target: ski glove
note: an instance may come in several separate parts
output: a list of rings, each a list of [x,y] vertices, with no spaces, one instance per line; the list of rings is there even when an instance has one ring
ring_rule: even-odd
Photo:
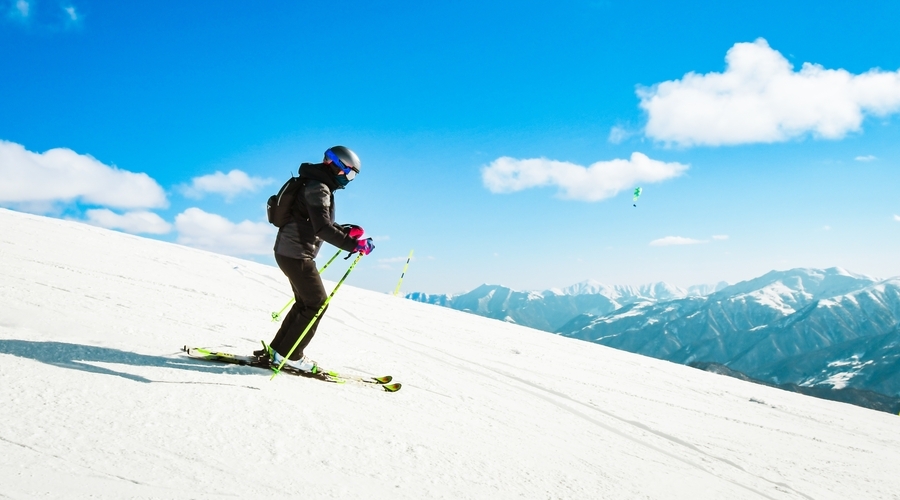
[[[351,238],[358,239],[362,237],[364,233],[364,229],[359,226],[351,224],[345,224],[341,226],[347,233]]]
[[[358,252],[364,255],[370,254],[374,248],[374,244],[371,237],[365,239],[361,239],[357,241],[357,246],[354,252]]]

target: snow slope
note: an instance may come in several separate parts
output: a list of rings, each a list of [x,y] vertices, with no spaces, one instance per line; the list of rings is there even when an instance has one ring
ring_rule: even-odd
[[[353,275],[335,298],[308,353],[327,367],[370,374],[392,374],[405,385],[395,395],[352,385],[336,385],[282,375],[271,381],[266,371],[185,359],[178,351],[184,343],[247,352],[276,331],[268,315],[286,302],[287,282],[276,268],[71,222],[0,210],[0,498],[276,498],[379,499],[466,498],[759,499],[900,498],[900,417],[795,394],[445,308],[353,288]]]

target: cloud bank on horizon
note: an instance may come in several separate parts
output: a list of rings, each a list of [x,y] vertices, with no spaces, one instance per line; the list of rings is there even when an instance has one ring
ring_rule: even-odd
[[[274,230],[270,224],[247,221],[236,223],[192,206],[177,215],[173,225],[149,209],[167,208],[170,204],[165,191],[149,174],[132,172],[104,164],[90,155],[80,154],[66,148],[55,148],[42,153],[33,152],[16,143],[0,140],[0,206],[7,206],[28,212],[42,214],[57,213],[62,205],[74,206],[85,205],[83,222],[104,228],[120,230],[128,233],[162,235],[177,230],[177,242],[190,246],[233,255],[264,255],[270,253]],[[200,198],[205,193],[219,194],[228,199],[244,191],[255,191],[273,181],[252,177],[239,170],[233,170],[226,175],[220,172],[195,178],[186,190]],[[122,214],[111,209],[120,209]]]
[[[246,220],[239,223],[234,223],[219,215],[206,212],[193,206],[175,217],[175,226],[178,233],[177,243],[193,247],[233,255],[266,255],[271,253],[276,230],[274,226],[266,222],[253,222]]]
[[[165,208],[169,204],[162,187],[146,173],[136,173],[106,165],[90,156],[79,154],[67,148],[55,148],[42,153],[27,151],[24,146],[0,139],[0,202],[46,212],[52,211],[53,204],[77,202],[127,209]]]
[[[725,72],[704,74],[688,73],[680,80],[666,81],[637,91],[641,108],[647,113],[648,119],[644,132],[648,138],[680,146],[715,146],[782,142],[809,134],[823,139],[840,139],[849,133],[859,131],[866,116],[885,116],[900,112],[900,70],[891,73],[874,68],[858,76],[842,69],[827,69],[815,63],[804,63],[799,71],[794,71],[789,61],[761,38],[752,43],[737,43],[727,52]]]
[[[147,211],[133,211],[122,214],[118,214],[106,208],[90,209],[85,212],[87,222],[93,225],[109,229],[117,229],[128,233],[137,234],[166,234],[171,231],[172,226],[157,214]]]
[[[690,166],[675,162],[668,163],[651,159],[642,153],[634,152],[629,159],[617,159],[606,161],[599,161],[587,167],[572,163],[541,158],[521,160],[509,157],[500,157],[482,169],[482,180],[485,187],[493,193],[509,193],[537,187],[556,186],[562,198],[582,201],[595,202],[614,196],[621,191],[632,189],[636,184],[661,182],[679,176],[687,170]]]

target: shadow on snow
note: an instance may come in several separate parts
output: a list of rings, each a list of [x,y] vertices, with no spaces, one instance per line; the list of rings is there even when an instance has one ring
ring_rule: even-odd
[[[8,354],[37,361],[54,366],[94,373],[117,376],[138,382],[148,383],[156,381],[134,374],[126,373],[95,365],[90,363],[105,363],[135,366],[177,369],[197,372],[221,374],[225,373],[238,374],[260,373],[258,369],[234,365],[216,364],[184,357],[178,358],[140,354],[111,348],[49,341],[0,340],[0,354]]]

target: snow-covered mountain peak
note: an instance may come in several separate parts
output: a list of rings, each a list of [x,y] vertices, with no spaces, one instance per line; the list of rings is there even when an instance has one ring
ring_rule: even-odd
[[[689,286],[686,290],[686,296],[696,297],[709,295],[725,288],[729,286],[728,282],[722,281],[714,284],[705,284]]]
[[[605,295],[611,298],[616,298],[618,295],[614,288],[608,285],[604,284],[592,279],[586,280],[562,289],[554,289],[565,295],[575,295],[596,294]]]
[[[660,301],[666,301],[685,297],[687,295],[687,291],[679,287],[663,282],[659,282],[638,287],[642,298],[654,299]]]
[[[874,278],[852,273],[840,268],[834,267],[826,269],[797,268],[784,271],[772,271],[760,277],[738,283],[720,290],[713,295],[720,297],[737,297],[743,294],[748,294],[756,296],[777,297],[784,303],[802,305],[814,300],[842,295],[876,282]]]
[[[760,305],[777,310],[784,316],[795,313],[797,307],[802,307],[810,301],[812,296],[803,292],[798,292],[780,282],[775,282],[763,288],[733,297],[730,301],[735,302],[746,300],[751,300]]]
[[[484,283],[480,285],[471,291],[466,293],[476,293],[480,295],[484,295],[489,293],[493,293],[498,290],[509,289],[502,285],[496,285]]]

